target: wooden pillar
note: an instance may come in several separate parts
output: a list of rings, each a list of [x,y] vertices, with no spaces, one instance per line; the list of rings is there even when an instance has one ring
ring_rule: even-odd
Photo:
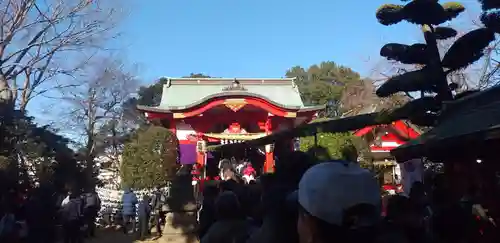
[[[274,148],[273,144],[270,144],[265,146],[265,158],[264,169],[264,173],[272,173],[274,170],[275,163],[274,162]],[[272,133],[272,128],[271,117],[268,117],[265,124],[265,131],[266,135],[268,135]]]
[[[196,163],[200,166],[200,169],[203,165],[204,167],[205,160],[205,156],[206,156],[204,152],[197,152],[197,159]]]
[[[265,146],[265,159],[266,159],[264,168],[264,172],[266,173],[270,173],[274,172],[274,151],[274,146],[273,144],[269,144]]]
[[[164,123],[169,130],[177,137],[177,125],[176,120],[169,120]]]
[[[204,169],[206,161],[207,154],[206,147],[206,141],[204,141],[201,135],[198,135],[197,148],[196,150],[197,154],[197,161],[196,161],[198,168],[202,168]]]

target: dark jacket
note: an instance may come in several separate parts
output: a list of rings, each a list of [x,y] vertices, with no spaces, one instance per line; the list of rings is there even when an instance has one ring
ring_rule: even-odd
[[[199,216],[198,237],[201,239],[207,233],[210,228],[216,221],[215,210],[215,206],[213,201],[208,200],[204,200],[204,201],[200,210],[199,215]]]
[[[149,216],[151,212],[151,207],[149,203],[149,197],[147,197],[143,199],[139,204],[138,210],[138,214],[139,218],[144,218],[149,217]]]
[[[166,203],[166,198],[164,194],[159,190],[158,190],[154,192],[152,197],[151,198],[151,208],[154,210],[161,210],[162,208]]]
[[[209,229],[208,232],[204,235],[200,241],[200,243],[245,243],[249,236],[251,228],[249,222],[245,219],[233,219],[231,220],[223,220],[215,222]]]

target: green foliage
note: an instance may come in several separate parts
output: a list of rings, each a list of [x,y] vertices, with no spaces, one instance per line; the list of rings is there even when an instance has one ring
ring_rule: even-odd
[[[152,85],[148,86],[144,86],[140,87],[138,94],[137,104],[145,105],[156,106],[160,104],[163,89],[163,85],[167,83],[169,79],[165,78],[160,78],[157,82]]]
[[[211,77],[206,75],[202,73],[192,73],[188,76],[184,76],[183,78],[211,78]]]
[[[459,14],[465,11],[465,7],[461,4],[457,2],[446,2],[448,3],[443,3],[442,6],[445,12],[445,19],[448,21],[458,17]]]
[[[492,9],[496,9],[500,8],[500,1],[496,0],[479,0],[480,4],[481,3],[483,11],[491,10]]]
[[[455,37],[457,35],[457,31],[455,29],[448,27],[436,27],[434,31],[437,40],[443,40]]]
[[[163,89],[163,85],[169,82],[167,78],[162,77],[158,81],[151,85],[147,86],[142,86],[139,88],[137,97],[133,97],[126,101],[124,103],[122,107],[124,115],[124,119],[138,125],[143,126],[147,124],[147,120],[144,116],[142,112],[137,112],[137,105],[156,106],[160,105]],[[210,76],[205,75],[201,73],[192,73],[188,76],[183,77],[186,78],[210,78]]]
[[[164,185],[176,172],[178,168],[177,159],[178,155],[177,142],[175,135],[170,132],[167,128],[156,126],[151,126],[147,128],[139,130],[130,143],[125,144],[120,171],[123,185],[137,189],[150,188]]]
[[[434,125],[436,121],[437,115],[441,107],[441,105],[439,101],[432,97],[423,97],[408,102],[391,113],[391,118],[394,120],[408,119],[416,125],[421,126],[430,126]],[[408,114],[413,114],[409,117]]]
[[[412,1],[405,5],[403,11],[405,16],[405,20],[411,23],[422,25],[438,25],[450,20],[461,12],[453,11],[460,9],[455,5],[451,5],[446,8],[440,4],[436,1]],[[464,10],[462,5],[462,11]]]
[[[457,16],[466,9],[460,3],[452,2],[441,4],[438,1],[420,0],[418,1],[412,1],[403,6],[404,5],[386,4],[382,5],[376,12],[376,16],[379,22],[384,25],[390,25],[398,23],[404,20],[411,23],[422,25],[438,25],[457,17]]]
[[[384,25],[391,25],[396,24],[404,20],[403,5],[389,4],[383,4],[376,12],[376,16],[379,22]]]
[[[361,138],[355,136],[351,133],[317,133],[317,145],[314,144],[315,136],[303,137],[300,140],[300,150],[315,156],[318,161],[325,161],[333,159],[339,159],[351,161],[359,161],[362,167],[369,169],[373,169],[370,149],[366,141]]]
[[[140,87],[138,94],[138,98],[136,104],[152,106],[156,106],[160,104],[163,89],[163,85],[167,83],[168,79],[161,77],[157,82],[152,85],[148,86],[144,86]],[[186,78],[210,78],[210,76],[205,75],[201,73],[192,73],[188,76],[183,77]]]
[[[379,8],[376,13],[378,21],[385,25],[397,23],[403,20],[415,24],[421,25],[426,43],[409,45],[393,43],[386,44],[380,51],[381,56],[406,64],[419,64],[419,70],[404,73],[390,78],[377,89],[376,94],[380,97],[388,97],[401,92],[407,93],[420,91],[422,97],[402,107],[385,111],[385,115],[381,114],[378,119],[385,122],[389,119],[408,119],[416,124],[424,126],[435,125],[441,110],[443,102],[455,99],[452,91],[458,86],[453,83],[448,83],[448,76],[457,70],[465,68],[481,58],[485,49],[495,38],[495,32],[499,33],[500,27],[500,12],[483,13],[481,20],[486,27],[474,30],[466,34],[455,41],[442,58],[439,52],[437,41],[447,39],[457,35],[457,31],[449,27],[443,27],[437,26],[455,18],[461,13],[465,11],[465,7],[461,4],[456,2],[450,2],[439,4],[437,0],[412,0],[403,6],[387,4]],[[484,9],[490,9],[500,5],[495,1],[481,1]],[[431,98],[424,96],[431,94]]]
[[[442,66],[452,70],[456,70],[464,68],[475,62],[481,58],[484,54],[484,49],[488,46],[491,41],[495,40],[495,33],[487,28],[481,28],[469,32],[458,39],[453,44],[448,50],[444,56],[442,60]]]
[[[349,83],[357,82],[361,79],[359,73],[358,73],[347,67],[336,64],[335,62],[327,61],[319,64],[310,66],[307,70],[302,67],[298,66],[293,67],[286,72],[286,77],[295,77],[303,100],[306,105],[311,105],[338,104],[345,88]],[[338,111],[337,107],[329,107],[333,109],[327,111],[323,116],[331,117],[336,115]]]
[[[500,33],[500,12],[498,11],[492,11],[494,12],[483,13],[480,18],[482,23],[489,29],[496,33]]]
[[[346,149],[350,148],[350,147],[354,146],[356,137],[349,133],[318,133],[317,136],[318,146],[325,148],[328,152],[329,157],[333,159],[347,159],[348,154],[345,153]],[[308,137],[304,137],[300,138],[300,150],[306,152],[315,147],[314,141],[315,139],[313,135]]]
[[[427,46],[424,44],[419,44],[421,43],[411,45],[407,45],[395,43],[390,43],[385,45],[381,48],[380,55],[387,58],[389,60],[393,60],[398,61],[404,64],[426,64],[429,60],[427,53]]]
[[[27,116],[22,112],[14,110],[11,114],[8,124],[5,119],[0,125],[0,128],[3,132],[1,137],[0,172],[0,192],[11,189],[15,190],[32,188],[35,182],[46,187],[55,190],[63,190],[66,184],[76,184],[83,187],[85,182],[81,167],[75,159],[73,150],[69,148],[69,140],[59,135],[48,126],[38,126],[33,122],[33,118]],[[14,149],[9,150],[9,146]]]
[[[433,91],[435,85],[428,80],[432,80],[432,73],[427,69],[425,68],[423,69],[405,73],[400,75],[389,78],[386,82],[377,89],[376,94],[380,97],[387,97],[392,95],[398,92],[410,92],[423,90],[424,91]]]

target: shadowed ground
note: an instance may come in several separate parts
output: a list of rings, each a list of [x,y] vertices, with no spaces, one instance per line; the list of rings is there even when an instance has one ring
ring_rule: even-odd
[[[159,239],[155,237],[151,237],[145,241],[141,241],[137,240],[136,236],[131,234],[127,235],[123,234],[123,232],[119,230],[105,229],[97,231],[97,238],[89,239],[85,240],[85,243],[168,243],[166,242],[175,243],[186,243],[186,236],[183,234],[178,234],[166,235]]]

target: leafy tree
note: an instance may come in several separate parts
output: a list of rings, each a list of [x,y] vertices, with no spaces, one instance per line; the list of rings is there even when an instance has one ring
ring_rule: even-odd
[[[338,159],[343,159],[342,149],[353,144],[352,142],[353,136],[349,133],[318,133],[316,139],[314,136],[304,137],[300,138],[300,150],[306,152],[312,149],[314,150],[316,145],[327,149],[328,157]],[[314,143],[317,138],[317,144]]]
[[[465,96],[457,95],[453,92],[459,85],[455,83],[449,83],[448,75],[467,67],[478,60],[484,55],[484,51],[495,38],[495,34],[500,31],[499,11],[489,11],[499,7],[496,1],[482,0],[483,10],[489,10],[481,15],[481,21],[485,26],[469,32],[457,39],[442,57],[439,52],[437,41],[456,37],[457,31],[452,28],[440,26],[446,22],[455,18],[466,9],[461,3],[451,2],[440,4],[435,0],[415,0],[404,5],[386,4],[380,7],[377,11],[376,16],[379,22],[384,25],[390,25],[405,21],[421,26],[426,42],[409,45],[390,43],[383,46],[380,52],[381,56],[404,64],[419,65],[419,69],[392,77],[385,82],[377,89],[376,94],[380,97],[387,97],[402,92],[421,92],[422,96],[389,113],[382,114],[379,121],[386,123],[392,120],[409,119],[415,124],[425,126],[435,125],[444,103]]]
[[[24,190],[31,188],[36,184],[59,191],[63,189],[66,184],[76,182],[83,185],[82,176],[82,167],[76,161],[73,150],[69,148],[69,140],[59,135],[48,126],[38,126],[33,122],[33,118],[24,115],[24,112],[18,110],[14,112],[14,117],[13,121],[7,129],[10,133],[4,135],[3,139],[14,141],[15,146],[14,152],[7,157],[0,156],[1,165],[0,174],[0,186],[2,192],[9,189]]]
[[[360,159],[364,161],[368,159],[369,153],[368,155],[369,150],[368,146],[359,138],[355,136],[351,133],[318,133],[316,138],[313,136],[304,137],[300,138],[300,150],[305,152],[316,149],[316,146],[321,147],[326,149],[329,158],[334,159],[342,159],[354,161]],[[315,139],[317,139],[317,144],[315,144]]]
[[[157,82],[152,85],[148,86],[144,86],[139,89],[138,95],[137,104],[155,106],[159,105],[161,100],[163,89],[163,85],[167,83],[168,79],[161,77]],[[205,75],[201,73],[192,73],[188,76],[184,76],[184,78],[210,78],[210,76]]]
[[[323,116],[337,116],[340,108],[339,104],[343,91],[348,84],[359,81],[361,79],[359,74],[351,69],[337,64],[330,61],[319,63],[319,65],[311,65],[307,70],[302,67],[298,66],[293,67],[286,72],[286,77],[295,77],[303,100],[306,105],[319,105],[328,104],[329,108]]]
[[[140,87],[138,93],[137,97],[133,97],[129,99],[123,104],[124,116],[125,119],[133,122],[139,125],[145,125],[147,120],[143,116],[136,108],[137,105],[157,106],[160,104],[163,90],[163,85],[168,82],[168,78],[161,78],[153,84],[148,86],[144,86]],[[211,77],[201,73],[192,73],[188,76],[184,76],[184,78],[209,78]]]
[[[176,137],[166,128],[159,126],[151,126],[145,129],[140,129],[134,137],[129,143],[125,144],[120,171],[123,185],[138,189],[155,187],[164,185],[177,172],[178,166],[177,160],[178,154]]]

